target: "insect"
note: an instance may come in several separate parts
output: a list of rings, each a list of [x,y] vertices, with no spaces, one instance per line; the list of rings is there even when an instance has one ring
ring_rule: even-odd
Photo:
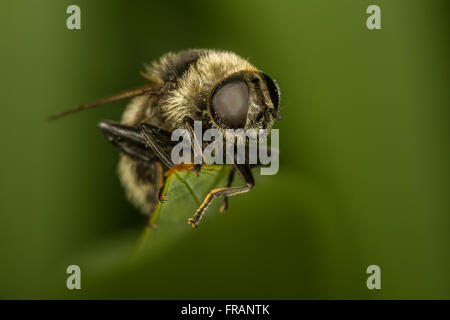
[[[178,128],[187,129],[193,137],[193,121],[201,121],[203,128],[213,128],[223,131],[230,128],[257,129],[270,129],[275,121],[282,119],[278,110],[280,99],[280,91],[277,83],[246,60],[231,52],[206,49],[192,49],[174,53],[167,53],[140,74],[151,83],[138,89],[127,90],[119,93],[52,116],[51,120],[76,112],[114,101],[133,98],[125,109],[120,123],[106,120],[100,122],[98,126],[108,141],[117,148],[120,154],[118,169],[119,177],[129,200],[145,214],[150,216],[158,202],[167,200],[161,192],[168,170],[175,167],[169,154],[174,143],[171,139],[171,132]],[[197,226],[208,206],[215,197],[224,197],[223,211],[228,207],[228,197],[249,191],[256,185],[249,164],[234,164],[229,176],[226,187],[211,190],[192,218],[187,221],[194,227]],[[232,187],[235,172],[239,173],[245,181],[245,185]],[[193,167],[197,175],[201,170],[201,164],[197,164]]]

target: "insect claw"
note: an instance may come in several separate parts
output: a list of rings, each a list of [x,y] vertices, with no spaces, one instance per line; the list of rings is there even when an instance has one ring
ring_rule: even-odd
[[[188,223],[192,225],[193,228],[196,228],[198,225],[202,217],[203,213],[203,211],[197,211],[194,216],[193,218],[189,218],[188,221]]]
[[[167,198],[165,195],[160,195],[159,197],[159,201],[160,203],[164,203],[167,202],[168,199]]]
[[[188,224],[191,224],[193,228],[196,228],[198,225],[198,221],[196,222],[194,218],[189,218],[188,220]]]
[[[167,201],[167,198],[165,194],[164,196],[164,184],[160,189],[158,195],[158,199],[160,203],[163,203]]]
[[[200,175],[201,169],[201,164],[195,164],[194,167],[194,171],[196,176],[198,177]]]
[[[224,198],[224,202],[220,208],[220,211],[221,213],[226,211],[228,208],[228,203]]]

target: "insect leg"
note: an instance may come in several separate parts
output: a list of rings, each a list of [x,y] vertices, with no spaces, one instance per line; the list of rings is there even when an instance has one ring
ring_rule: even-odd
[[[170,139],[170,134],[163,130],[154,126],[146,124],[141,124],[139,127],[140,132],[146,143],[149,148],[157,155],[160,160],[166,167],[170,168],[174,166],[167,148],[170,147],[174,144]]]
[[[122,153],[134,159],[149,162],[151,162],[158,159],[147,147],[145,140],[137,129],[133,127],[120,124],[121,123],[106,120],[102,120],[98,126],[108,141],[118,149]]]
[[[163,166],[160,161],[155,161],[154,164],[155,183],[157,188],[160,187],[160,191],[157,195],[153,194],[149,194],[154,197],[155,197],[157,201],[159,200],[161,196],[161,192],[163,190],[165,182],[164,179],[164,171]],[[148,225],[149,227],[153,227],[153,215],[155,212],[157,204],[157,202],[155,202],[151,207],[150,211],[148,213]]]
[[[193,227],[197,227],[203,215],[207,208],[215,197],[222,197],[226,196],[228,197],[247,192],[252,189],[255,185],[254,179],[249,166],[244,164],[245,165],[235,165],[236,170],[240,173],[246,182],[246,186],[236,187],[228,187],[215,189],[210,192],[205,198],[203,202],[196,212],[193,218],[188,219],[188,224],[192,224]]]
[[[174,144],[170,138],[170,133],[151,125],[143,124],[138,128],[121,124],[113,121],[104,120],[99,123],[99,128],[110,143],[114,145],[120,152],[134,159],[141,160],[148,162],[160,161],[170,169],[173,165],[170,159],[170,150]]]
[[[158,194],[158,201],[161,203],[163,203],[167,201],[167,198],[165,194],[164,195],[164,191],[165,183],[163,183],[160,187]]]
[[[201,155],[202,162],[203,160],[203,156],[202,147],[196,136],[193,128],[192,125],[193,120],[187,117],[184,121],[184,125],[186,129],[190,133],[191,139],[191,147],[194,152],[194,158],[196,153]],[[201,168],[202,164],[194,164],[194,169],[197,176],[198,176],[201,170]]]
[[[235,168],[233,167],[230,172],[228,177],[228,181],[226,187],[231,187],[232,184],[234,179],[235,173]],[[220,209],[220,212],[223,212],[227,210],[228,208],[228,197],[226,196],[224,196],[224,202]]]

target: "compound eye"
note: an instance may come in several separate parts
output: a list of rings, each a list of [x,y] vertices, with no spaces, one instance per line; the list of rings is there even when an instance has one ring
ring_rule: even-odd
[[[212,104],[213,113],[233,128],[243,128],[245,124],[247,117],[249,98],[248,85],[243,81],[234,81],[224,85],[213,95]]]
[[[278,109],[279,102],[280,98],[280,96],[278,88],[273,80],[267,75],[263,73],[262,74],[263,78],[266,84],[267,88],[268,89],[271,101],[275,109]]]

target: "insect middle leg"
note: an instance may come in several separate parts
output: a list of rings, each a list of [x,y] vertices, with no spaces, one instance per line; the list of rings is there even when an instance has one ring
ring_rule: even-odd
[[[236,170],[239,172],[246,182],[246,186],[236,187],[228,187],[215,189],[211,191],[205,198],[203,202],[196,212],[193,218],[188,219],[188,223],[192,225],[193,227],[197,227],[204,213],[212,201],[216,197],[228,197],[247,192],[252,189],[255,185],[254,179],[249,166],[247,165],[235,165]]]
[[[232,184],[234,179],[235,173],[235,168],[233,167],[230,172],[228,177],[228,181],[226,186],[227,188],[231,187]],[[227,210],[228,208],[228,196],[224,196],[224,202],[220,209],[220,212],[223,212]]]
[[[196,155],[200,155],[201,157],[202,163],[195,163],[194,166],[194,170],[196,175],[199,176],[201,169],[203,161],[203,153],[200,142],[199,143],[198,138],[195,133],[193,126],[193,120],[189,118],[185,118],[184,121],[184,125],[185,129],[189,132],[191,142],[191,146],[192,150],[194,153],[194,163]]]
[[[170,133],[149,124],[142,124],[137,127],[133,127],[112,121],[104,120],[99,123],[99,127],[109,142],[115,146],[121,153],[139,161],[143,161],[150,164],[156,162],[160,177],[159,182],[160,191],[158,197],[162,203],[166,199],[162,192],[164,188],[164,182],[163,169],[161,163],[170,169],[174,166],[170,158],[170,150],[174,143],[170,138]]]
[[[139,126],[140,132],[144,139],[147,145],[158,157],[163,164],[168,168],[172,168],[174,165],[167,149],[167,144],[171,144],[170,139],[167,143],[167,136],[163,136],[161,133],[162,130],[153,126],[144,123]]]
[[[174,144],[171,140],[169,133],[159,128],[146,124],[141,124],[138,128],[129,126],[117,122],[106,120],[104,120],[99,123],[99,127],[109,142],[115,146],[121,153],[131,157],[131,158],[144,161],[150,163],[154,162],[155,160],[159,161],[168,168],[174,167],[170,157],[170,150]]]

